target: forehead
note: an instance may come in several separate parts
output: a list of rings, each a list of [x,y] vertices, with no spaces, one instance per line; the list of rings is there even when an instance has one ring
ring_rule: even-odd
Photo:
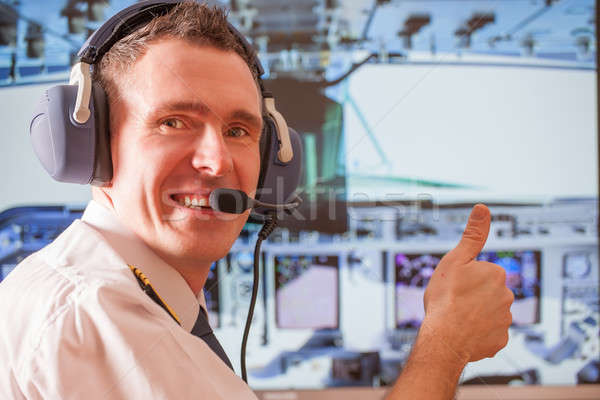
[[[193,44],[183,40],[169,38],[150,43],[146,51],[129,69],[122,78],[124,89],[119,95],[139,112],[146,113],[165,103],[200,103],[219,116],[225,115],[231,112],[233,108],[260,116],[260,94],[251,72],[244,60],[235,51],[227,51],[208,46]]]

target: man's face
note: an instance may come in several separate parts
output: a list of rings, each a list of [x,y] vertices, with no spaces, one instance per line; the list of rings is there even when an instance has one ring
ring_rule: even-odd
[[[223,257],[232,245],[246,221],[248,214],[236,215],[215,213],[208,206],[208,196],[213,189],[222,187],[239,189],[254,195],[259,173],[259,142],[261,130],[260,96],[248,66],[237,53],[168,38],[150,44],[146,53],[120,78],[119,99],[111,99],[111,127],[113,134],[111,145],[114,169],[113,185],[106,190],[120,219],[163,258],[174,266],[207,263]]]

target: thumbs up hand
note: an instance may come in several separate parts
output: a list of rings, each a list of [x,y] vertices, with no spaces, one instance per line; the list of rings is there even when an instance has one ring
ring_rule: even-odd
[[[445,255],[436,268],[427,287],[424,298],[425,316],[421,329],[427,329],[432,336],[437,338],[446,346],[453,357],[458,357],[464,362],[476,361],[486,357],[492,357],[508,343],[508,329],[512,321],[510,307],[514,299],[513,293],[506,285],[506,274],[503,268],[493,263],[474,260],[485,245],[489,231],[491,218],[489,210],[486,206],[479,204],[473,208],[461,240],[456,247]]]

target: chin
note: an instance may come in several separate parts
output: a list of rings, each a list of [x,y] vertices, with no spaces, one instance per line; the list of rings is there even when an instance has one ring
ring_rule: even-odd
[[[187,237],[183,239],[176,240],[176,244],[172,248],[177,256],[183,259],[196,260],[199,262],[213,262],[225,257],[238,236],[231,237],[231,232],[229,235],[221,234],[218,232],[212,232],[208,235],[200,234],[192,240]]]
[[[226,256],[242,229],[247,219],[247,215],[236,215],[233,221],[212,220],[204,221],[197,219],[187,219],[173,223],[156,238],[156,244],[166,256],[172,259],[179,259],[183,262],[212,262],[218,260]]]
[[[181,253],[179,258],[182,260],[187,260],[186,264],[195,264],[193,263],[204,264],[209,263],[211,264],[225,257],[228,253],[230,248],[209,248],[203,247],[199,252],[198,248],[190,249]]]

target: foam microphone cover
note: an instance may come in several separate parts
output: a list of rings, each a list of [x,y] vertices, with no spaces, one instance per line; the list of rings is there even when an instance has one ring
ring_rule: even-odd
[[[233,189],[223,188],[219,188],[212,191],[209,197],[209,202],[210,206],[213,210],[223,212],[235,214],[241,214],[249,208],[249,200],[247,194],[242,191]]]

